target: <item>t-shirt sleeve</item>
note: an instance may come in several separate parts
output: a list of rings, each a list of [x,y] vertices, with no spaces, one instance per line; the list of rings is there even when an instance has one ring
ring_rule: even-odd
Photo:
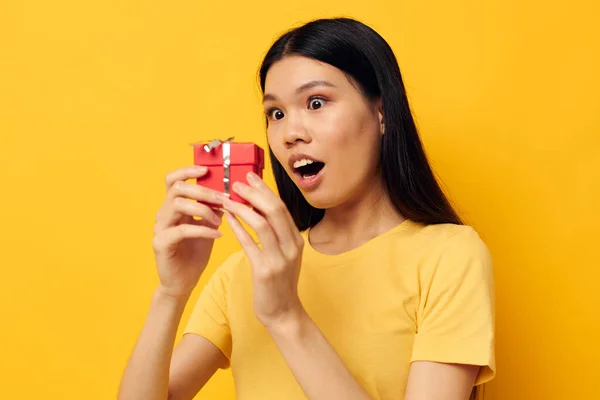
[[[475,230],[469,227],[463,227],[460,231],[449,238],[433,253],[429,263],[423,267],[421,274],[421,299],[417,314],[417,329],[411,361],[426,361],[478,365],[482,367],[475,382],[476,386],[492,379],[495,374],[495,342],[494,285],[492,261],[488,249]]]
[[[239,254],[236,253],[227,259],[221,264],[210,278],[202,290],[195,304],[189,319],[185,328],[182,334],[196,334],[205,338],[214,344],[227,357],[227,363],[222,368],[229,368],[232,346],[232,340],[228,314],[227,295],[232,270],[239,260]]]

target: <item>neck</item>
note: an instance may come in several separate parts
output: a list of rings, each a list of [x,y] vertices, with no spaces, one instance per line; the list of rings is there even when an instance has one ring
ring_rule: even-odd
[[[311,244],[316,245],[331,245],[341,251],[358,246],[383,233],[393,228],[405,220],[397,211],[386,194],[382,184],[377,183],[359,192],[362,193],[354,199],[334,208],[327,209],[323,218],[311,231]]]

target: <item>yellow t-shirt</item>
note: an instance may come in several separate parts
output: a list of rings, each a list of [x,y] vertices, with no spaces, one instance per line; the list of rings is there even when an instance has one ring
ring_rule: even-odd
[[[314,250],[307,239],[308,231],[302,232],[305,242],[299,286],[299,296],[306,310],[355,377],[375,399],[403,399],[411,362],[417,360],[482,365],[476,384],[490,380],[495,372],[494,333],[494,292],[492,263],[487,247],[472,227],[449,224],[424,225],[407,220],[391,230],[350,251],[337,255],[325,255]],[[232,255],[217,269],[198,299],[184,333],[194,333],[209,339],[228,357],[236,388],[236,398],[241,400],[300,399],[306,398],[269,334],[255,317],[253,310],[251,266],[242,251]]]

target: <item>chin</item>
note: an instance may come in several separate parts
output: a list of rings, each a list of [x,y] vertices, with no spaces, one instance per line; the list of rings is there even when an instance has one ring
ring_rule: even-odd
[[[306,193],[302,193],[304,197],[311,206],[318,209],[328,209],[336,207],[342,203],[341,196],[339,196],[339,192],[336,194],[330,192],[332,191],[318,190]]]

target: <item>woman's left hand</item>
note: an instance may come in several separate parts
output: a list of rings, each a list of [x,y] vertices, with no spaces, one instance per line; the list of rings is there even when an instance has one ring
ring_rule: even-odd
[[[297,290],[304,242],[291,216],[282,200],[270,190],[258,175],[249,172],[247,179],[249,185],[238,182],[234,183],[233,190],[241,197],[247,200],[255,209],[252,209],[243,204],[229,200],[223,201],[223,206],[226,211],[226,217],[236,237],[250,260],[253,269],[254,297],[254,310],[259,321],[268,328],[274,328],[302,317],[305,312],[299,299]],[[243,221],[257,233],[262,249],[254,241],[237,218]]]

